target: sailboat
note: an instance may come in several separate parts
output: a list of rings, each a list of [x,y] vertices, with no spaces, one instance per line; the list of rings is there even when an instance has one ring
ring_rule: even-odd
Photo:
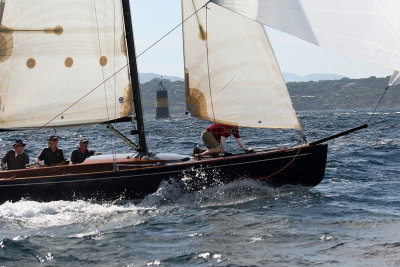
[[[162,181],[185,181],[187,190],[194,190],[242,179],[259,180],[271,186],[296,185],[311,187],[318,185],[324,177],[327,155],[327,140],[361,129],[364,125],[333,136],[309,143],[306,140],[263,25],[256,21],[228,9],[239,6],[226,1],[182,0],[182,10],[186,95],[187,109],[193,117],[213,122],[244,127],[287,129],[298,129],[303,143],[295,147],[271,149],[211,158],[196,159],[187,155],[162,153],[154,155],[147,148],[129,0],[60,0],[34,1],[1,0],[0,12],[0,130],[18,130],[81,126],[104,123],[136,151],[135,156],[91,157],[81,164],[30,168],[0,172],[0,201],[17,201],[23,198],[41,201],[87,199],[106,200],[124,198],[140,198],[157,191]],[[120,121],[133,121],[136,126],[131,133],[137,136],[137,142],[132,141],[113,128],[112,124]]]

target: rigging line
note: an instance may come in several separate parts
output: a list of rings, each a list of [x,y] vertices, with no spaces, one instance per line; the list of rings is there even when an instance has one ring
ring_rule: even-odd
[[[140,57],[141,55],[145,53],[158,43],[167,36],[175,30],[193,16],[198,13],[201,9],[205,7],[208,3],[207,3],[197,10],[195,10],[195,12],[185,19],[180,23],[156,41],[146,49],[136,56],[136,58]]]
[[[96,4],[95,1],[97,0],[93,0],[94,9],[95,13],[96,27],[98,42],[99,49],[100,53],[100,62],[102,73],[103,79],[103,81],[105,77],[104,74],[104,67],[102,63],[102,53],[100,39],[99,27],[98,20]],[[108,122],[110,119],[110,117],[108,107],[107,95],[105,83],[103,83],[105,99],[106,110],[107,114]]]
[[[109,80],[121,71],[129,65],[127,64],[116,71],[115,73],[111,75],[106,79],[98,85],[88,92],[81,97],[76,101],[66,108],[56,115],[51,119],[43,125],[35,130],[35,131],[26,138],[22,141],[24,141],[28,140],[31,136],[33,136],[39,132],[40,130],[44,128],[58,117],[71,108],[81,101],[81,100],[85,98],[94,91],[96,90],[106,82]]]
[[[165,140],[168,136],[169,137],[173,130],[175,130],[175,129],[178,125],[179,124],[183,121],[185,115],[188,115],[189,112],[186,111],[183,115],[182,114],[180,119],[179,117],[178,123],[176,123],[174,127],[170,128],[170,129],[159,142],[156,146],[154,150],[149,153],[149,157],[157,151],[160,146]]]
[[[113,1],[113,26],[114,24],[113,31],[113,35],[114,39],[113,44],[113,65],[113,70],[115,73],[116,63],[116,43],[115,45],[116,39],[116,8],[115,1]],[[111,135],[113,136],[112,141],[112,148],[113,166],[117,165],[116,164],[117,151],[116,150],[116,135]],[[117,111],[116,90],[117,84],[116,86],[116,81],[115,76],[113,80],[114,82],[114,112],[113,116],[116,117]],[[122,12],[121,9],[120,12]]]
[[[115,58],[115,24],[116,26],[115,19],[115,1],[113,1],[113,27],[114,25],[113,30],[113,57],[114,55],[113,62],[113,70],[115,73],[115,63],[116,65]],[[113,136],[111,140],[112,142],[112,147],[111,145],[112,150],[113,166],[115,166],[116,162],[116,156],[115,135],[111,135]],[[115,100],[116,96],[115,92],[116,84],[116,79],[113,79],[114,83],[114,118],[116,115],[116,102]]]
[[[212,113],[213,115],[214,124],[216,122],[214,110],[213,100],[212,95],[211,83],[210,78],[210,69],[209,58],[208,39],[207,35],[208,29],[208,6],[207,8],[208,2],[206,5],[206,37],[205,35],[206,43],[206,50],[207,66],[208,84],[210,97]]]
[[[116,75],[120,72],[130,64],[129,60],[128,58],[128,62],[114,73],[104,80],[99,84],[91,90],[78,99],[73,103],[55,116],[43,125],[41,127],[37,128],[35,132],[28,136],[22,141],[24,141],[28,140],[31,137],[36,134],[42,129],[44,128],[62,114],[74,106],[89,95],[90,94]],[[197,10],[195,12],[185,19],[180,23],[159,39],[138,55],[137,54],[136,59],[145,53],[149,50],[168,35],[175,30],[193,16],[199,11],[206,6],[209,2],[207,2],[207,3]]]
[[[387,86],[384,91],[374,110],[369,119],[367,122],[367,124],[369,124],[378,107],[381,102],[383,98],[390,86]]]

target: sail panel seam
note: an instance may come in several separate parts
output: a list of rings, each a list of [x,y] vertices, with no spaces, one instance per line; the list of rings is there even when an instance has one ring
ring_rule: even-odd
[[[98,42],[99,49],[100,55],[100,61],[102,56],[102,51],[101,46],[99,29],[98,18],[97,10],[96,5],[96,0],[93,0],[95,15],[96,23],[96,27]],[[105,83],[103,83],[104,92],[105,98],[105,103],[107,115],[108,120],[109,122],[110,118],[108,107],[107,95]],[[103,80],[103,82],[105,78],[104,71],[104,66],[101,64],[100,63],[102,72]],[[114,78],[115,80],[115,75]]]

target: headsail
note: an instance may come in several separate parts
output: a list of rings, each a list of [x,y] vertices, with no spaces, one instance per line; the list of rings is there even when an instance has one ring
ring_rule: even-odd
[[[184,51],[187,98],[187,109],[196,117],[208,120],[241,126],[267,128],[294,128],[301,129],[284,81],[268,39],[262,25],[258,23],[213,4],[210,4],[207,9],[203,8],[183,24]],[[192,15],[208,1],[205,0],[182,0],[183,20]]]
[[[400,70],[400,17],[398,13],[400,6],[400,0],[336,0],[332,1],[310,0],[212,0],[212,2],[271,27],[288,33],[337,53],[368,62],[376,64],[395,70]]]
[[[388,86],[392,86],[400,84],[400,72],[398,71],[394,71],[394,72],[391,77],[390,82],[389,80]]]
[[[37,0],[7,0],[2,2],[4,8],[0,29],[0,129],[15,129],[40,127],[57,117],[46,126],[50,127],[87,124],[111,120],[127,116],[132,112],[132,94],[129,83],[128,71],[126,67],[102,85],[105,80],[127,64],[123,23],[120,0],[57,0]],[[75,102],[97,86],[98,88],[76,104]]]

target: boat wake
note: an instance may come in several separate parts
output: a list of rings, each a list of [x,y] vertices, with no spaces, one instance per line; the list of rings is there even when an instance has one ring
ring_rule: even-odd
[[[149,210],[148,208],[137,206],[131,202],[125,202],[125,205],[116,205],[113,203],[94,203],[81,200],[77,201],[66,201],[38,202],[27,200],[23,200],[13,203],[8,201],[0,206],[0,237],[14,240],[19,239],[33,235],[53,235],[53,230],[60,234],[75,237],[89,236],[109,230],[130,225],[136,225],[143,223],[145,216],[141,216]],[[18,233],[18,236],[9,236],[13,233]]]
[[[263,182],[250,180],[239,180],[226,184],[218,183],[218,178],[214,186],[213,186],[194,191],[189,190],[191,185],[191,178],[184,178],[181,183],[171,179],[172,180],[162,182],[157,192],[147,196],[138,205],[141,207],[154,208],[166,205],[194,206],[198,207],[221,206],[237,205],[238,204],[265,198],[270,198],[274,199],[291,194],[294,192],[308,191],[308,187],[289,185],[277,188],[272,187],[265,184]],[[185,182],[189,181],[189,185]]]
[[[96,202],[80,200],[72,201],[39,202],[28,200],[21,200],[17,202],[6,202],[0,206],[0,236],[6,239],[15,240],[23,239],[33,235],[52,235],[56,232],[60,235],[75,237],[101,238],[102,233],[116,229],[135,226],[146,222],[158,214],[170,211],[176,208],[184,208],[195,209],[208,207],[231,206],[267,198],[274,200],[289,195],[304,189],[304,187],[288,187],[274,188],[266,185],[259,181],[241,180],[226,184],[219,184],[196,191],[188,191],[184,179],[180,182],[172,179],[167,181],[163,181],[156,192],[147,196],[142,200],[119,200],[111,202]]]

